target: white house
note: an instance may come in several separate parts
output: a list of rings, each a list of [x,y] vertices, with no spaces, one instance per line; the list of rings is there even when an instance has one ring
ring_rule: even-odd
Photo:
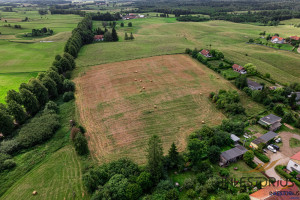
[[[271,42],[274,43],[279,44],[283,44],[285,42],[284,38],[276,36],[274,36],[271,38]]]
[[[291,157],[289,163],[288,161],[287,169],[292,172],[293,171],[297,171],[295,172],[300,173],[300,152],[297,153]]]

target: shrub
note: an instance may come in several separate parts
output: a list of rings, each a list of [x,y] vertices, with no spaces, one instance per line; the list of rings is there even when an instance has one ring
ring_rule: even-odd
[[[11,154],[17,151],[20,147],[20,143],[15,139],[10,139],[12,140],[5,140],[1,143],[0,148],[0,152],[2,153]]]
[[[43,110],[52,110],[56,113],[58,113],[59,109],[56,103],[52,101],[50,101],[45,105],[45,109]]]
[[[265,163],[268,163],[270,161],[269,158],[265,155],[257,151],[254,151],[254,155],[258,158]]]
[[[71,130],[70,137],[73,142],[75,138],[78,133],[82,134],[80,133],[80,129],[76,127],[73,127]]]
[[[83,126],[79,125],[78,128],[79,128],[81,133],[83,134],[86,133],[86,130]]]
[[[75,83],[74,82],[69,80],[70,79],[65,79],[63,82],[63,87],[65,92],[71,91],[74,92],[75,90]]]
[[[67,102],[74,99],[75,98],[74,93],[75,92],[65,92],[63,96],[63,101],[66,102]]]
[[[75,138],[74,139],[74,145],[76,152],[80,155],[84,155],[88,154],[89,150],[88,148],[88,144],[86,138],[81,134],[76,134]]]
[[[6,136],[11,134],[14,128],[13,119],[8,113],[2,110],[0,110],[0,133],[1,133]]]
[[[225,177],[229,176],[229,171],[227,169],[223,168],[221,168],[219,173],[220,173],[221,176]]]
[[[87,188],[88,192],[93,193],[98,187],[99,186],[104,185],[109,179],[108,173],[106,172],[105,168],[101,167],[97,167],[99,168],[92,169],[90,170],[82,176],[84,186]]]
[[[190,189],[194,188],[195,183],[195,179],[191,178],[188,178],[184,180],[183,188],[184,187],[186,189]]]
[[[284,171],[283,170],[283,166],[279,165],[278,164],[275,168],[275,171],[280,175],[286,178],[287,179],[291,180],[293,177],[289,174]]]
[[[15,167],[16,165],[15,161],[12,159],[8,159],[4,161],[3,165],[4,169],[10,169]]]

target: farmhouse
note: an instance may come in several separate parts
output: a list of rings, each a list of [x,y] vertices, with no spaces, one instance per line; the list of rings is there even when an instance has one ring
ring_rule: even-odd
[[[300,37],[296,36],[290,36],[290,39],[294,40],[298,40],[296,41],[300,40]]]
[[[133,13],[130,13],[123,17],[123,20],[127,20],[139,18],[137,17],[139,16]]]
[[[297,153],[291,157],[288,163],[287,168],[288,170],[292,172],[293,171],[297,171],[295,172],[300,173],[300,152]]]
[[[269,127],[270,132],[271,131],[274,131],[281,127],[282,124],[281,123],[282,118],[279,117],[275,115],[271,114],[269,115],[264,117],[259,120],[258,123],[262,125],[262,126]]]
[[[250,199],[253,200],[283,200],[294,199],[298,199],[299,196],[296,195],[299,193],[299,190],[297,186],[291,182],[289,182],[281,180],[278,180],[274,183],[270,183],[267,185],[262,183],[262,186],[263,188],[251,194],[250,195]],[[281,194],[290,194],[288,195],[279,195]]]
[[[235,63],[232,67],[234,71],[235,71],[241,74],[246,74],[247,73],[245,69],[241,66],[236,64]]]
[[[265,134],[258,138],[257,138],[250,143],[250,147],[251,147],[255,149],[257,149],[259,145],[259,144],[264,143],[262,144],[266,144],[273,139],[277,138],[278,136],[278,134],[272,131],[269,131],[269,132]]]
[[[249,88],[252,90],[262,90],[263,88],[264,87],[260,84],[256,82],[249,79],[247,79],[247,83]]]
[[[104,39],[104,35],[95,35],[94,37],[94,41],[103,41]]]
[[[276,36],[274,36],[271,38],[271,42],[274,43],[279,44],[283,44],[285,42],[284,38]]]
[[[210,50],[206,50],[204,49],[199,53],[202,54],[204,56],[209,58],[212,57],[212,56],[209,51]]]
[[[220,157],[220,161],[219,165],[221,166],[225,166],[233,162],[236,162],[239,158],[240,160],[243,156],[248,150],[244,147],[240,145],[237,145],[236,147],[221,153]]]

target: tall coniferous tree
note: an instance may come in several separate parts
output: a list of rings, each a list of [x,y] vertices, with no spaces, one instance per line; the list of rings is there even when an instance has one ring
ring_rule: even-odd
[[[114,27],[112,30],[112,40],[114,41],[118,41],[119,39],[116,31]]]
[[[158,183],[161,178],[163,175],[163,151],[161,139],[156,135],[153,135],[150,139],[148,145],[147,153],[149,154],[147,155],[148,161],[148,168],[151,175],[155,183]]]

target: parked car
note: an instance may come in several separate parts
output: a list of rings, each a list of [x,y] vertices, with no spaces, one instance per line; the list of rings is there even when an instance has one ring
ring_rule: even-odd
[[[249,135],[248,137],[246,134],[242,136],[245,136],[243,137],[249,139]]]
[[[277,151],[281,150],[280,149],[277,145],[273,144],[270,144],[270,146],[271,146]]]
[[[267,153],[267,150],[265,149],[262,150],[264,151],[262,152]]]
[[[275,150],[277,149],[275,149],[270,145],[268,145],[267,148],[274,153],[278,152]]]
[[[276,143],[280,143],[281,142],[281,138],[277,138],[275,141]]]

